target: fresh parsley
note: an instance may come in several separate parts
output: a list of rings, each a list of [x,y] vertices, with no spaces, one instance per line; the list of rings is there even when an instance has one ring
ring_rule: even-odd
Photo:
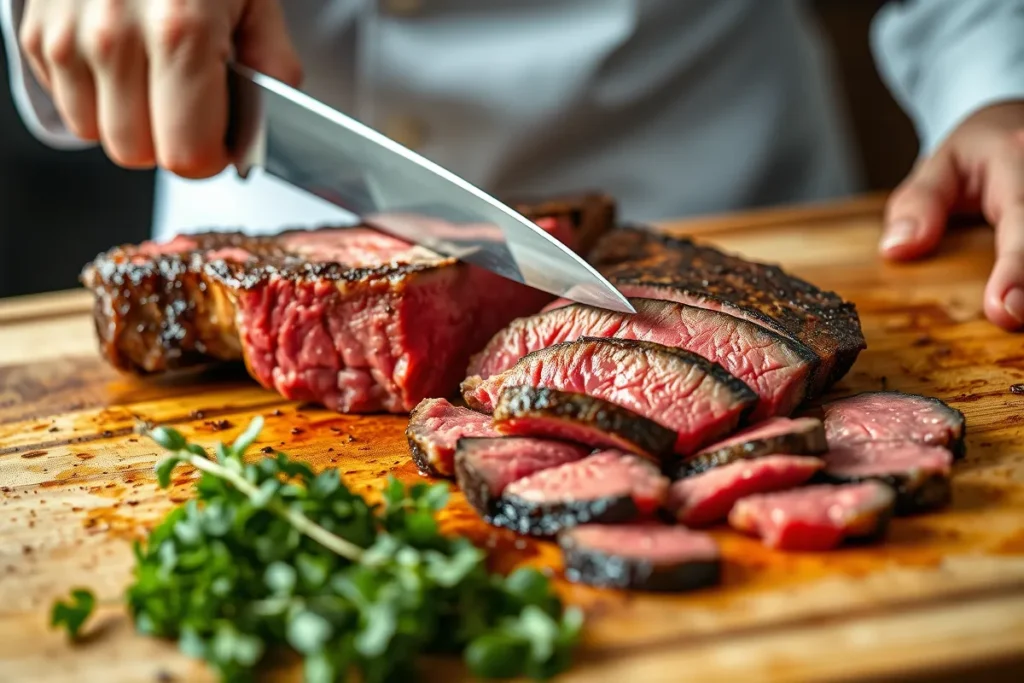
[[[568,667],[583,624],[580,610],[564,607],[541,572],[522,568],[507,576],[488,572],[485,553],[467,540],[440,534],[435,514],[447,504],[448,490],[444,484],[406,486],[391,477],[383,493],[383,505],[371,505],[346,487],[336,469],[314,473],[309,466],[280,453],[248,464],[242,458],[263,427],[258,417],[232,445],[217,444],[215,458],[171,428],[140,429],[170,454],[155,466],[160,487],[169,487],[174,468],[186,464],[200,471],[195,498],[170,512],[143,543],[135,543],[134,579],[125,598],[138,632],[176,640],[184,653],[206,660],[226,682],[253,681],[262,659],[275,650],[290,649],[302,656],[306,683],[343,680],[354,674],[367,683],[413,680],[420,654],[462,654],[471,672],[480,678],[551,677]],[[75,635],[93,606],[92,595],[77,590],[72,605],[55,605],[53,625],[63,624]]]
[[[58,601],[53,605],[51,612],[51,626],[56,627],[64,626],[72,639],[77,639],[82,627],[91,614],[95,606],[95,596],[87,589],[73,589],[68,602]]]

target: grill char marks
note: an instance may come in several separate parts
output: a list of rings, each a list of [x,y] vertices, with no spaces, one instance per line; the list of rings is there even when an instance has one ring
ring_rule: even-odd
[[[807,395],[810,382],[818,362],[816,354],[803,344],[749,322],[724,313],[673,302],[653,299],[632,298],[636,314],[628,315],[579,304],[569,305],[514,321],[495,335],[483,350],[471,360],[469,374],[487,377],[507,370],[526,354],[557,343],[590,337],[642,340],[691,351],[718,364],[757,392],[760,400],[752,416],[755,420],[777,415],[789,415]]]
[[[202,364],[242,360],[257,381],[291,399],[314,401],[343,412],[406,412],[427,396],[447,396],[457,385],[469,356],[509,320],[537,310],[551,297],[485,271],[441,256],[362,226],[290,231],[273,236],[251,237],[237,233],[211,232],[180,237],[168,243],[118,247],[100,255],[82,270],[81,281],[96,294],[95,321],[102,352],[115,368],[141,374],[161,373]],[[561,219],[546,219],[528,207],[519,208],[554,231],[559,239],[572,243],[572,216],[585,213],[584,204],[561,203]],[[599,219],[590,214],[592,232],[600,232]]]
[[[660,235],[638,227],[617,230],[605,236],[591,253],[590,260],[600,272],[628,296],[663,298],[727,312],[804,343],[817,354],[821,362],[817,370],[813,389],[816,394],[846,374],[866,345],[854,304],[842,300],[836,293],[821,290],[773,265],[752,262],[688,240]]]
[[[640,455],[659,463],[673,452],[676,436],[674,432],[621,406],[583,394],[526,386],[514,386],[503,389],[494,410],[494,427],[503,434],[561,439],[598,448],[615,448]]]
[[[774,454],[787,455],[818,455],[827,452],[827,443],[822,422],[816,418],[803,417],[794,419],[786,418],[773,418],[757,424],[703,450],[678,464],[674,469],[674,478],[678,479],[694,475],[741,460],[754,459]]]
[[[507,371],[484,380],[473,376],[462,383],[463,395],[470,407],[486,412],[492,411],[502,390],[508,386],[529,385],[573,392],[582,392],[622,406],[677,432],[676,451],[681,454],[687,454],[735,429],[754,407],[758,398],[751,388],[719,366],[694,353],[638,340],[582,338],[576,341],[557,344],[529,354]]]
[[[584,525],[567,530],[559,535],[567,579],[573,582],[609,588],[669,592],[694,590],[719,583],[721,576],[721,560],[718,546],[709,535],[679,527],[646,524],[642,525]]]

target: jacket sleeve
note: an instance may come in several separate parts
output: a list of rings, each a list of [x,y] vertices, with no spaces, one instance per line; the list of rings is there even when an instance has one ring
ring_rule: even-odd
[[[930,153],[965,119],[978,110],[991,104],[1024,98],[1024,0],[904,0],[887,3],[873,20],[871,42],[880,73],[898,101],[914,122],[921,142],[921,154]]]
[[[49,95],[40,85],[22,55],[18,40],[18,29],[26,0],[0,0],[0,21],[9,69],[10,85],[15,106],[24,123],[33,136],[48,146],[59,149],[74,150],[93,147],[96,143],[80,140],[65,127]]]

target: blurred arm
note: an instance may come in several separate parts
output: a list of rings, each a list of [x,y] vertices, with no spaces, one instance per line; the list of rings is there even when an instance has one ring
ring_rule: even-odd
[[[93,147],[95,143],[83,141],[68,131],[61,119],[50,96],[40,85],[24,60],[18,43],[18,32],[24,7],[25,0],[0,0],[0,28],[3,32],[3,39],[6,49],[12,95],[16,108],[29,131],[39,140],[50,147],[73,150]]]
[[[1024,99],[1024,0],[903,0],[890,2],[875,17],[872,28],[872,48],[882,76],[903,108],[914,121],[921,143],[921,154],[930,153],[965,119],[983,107],[1004,101]]]

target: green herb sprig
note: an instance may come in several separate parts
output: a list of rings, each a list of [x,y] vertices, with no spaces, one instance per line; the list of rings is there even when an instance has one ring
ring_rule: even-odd
[[[309,466],[280,453],[248,464],[242,458],[263,427],[258,417],[232,445],[217,444],[215,458],[171,428],[140,429],[170,454],[155,466],[160,487],[169,487],[174,469],[184,463],[200,471],[195,498],[172,511],[135,550],[134,582],[127,589],[127,605],[138,632],[177,640],[184,653],[206,660],[226,682],[252,681],[262,660],[281,647],[299,652],[304,661],[304,680],[310,683],[344,680],[354,673],[367,683],[414,680],[419,655],[462,653],[471,672],[482,679],[527,676],[547,679],[568,667],[582,627],[581,611],[564,607],[542,573],[522,568],[507,576],[488,572],[485,553],[465,539],[441,535],[435,514],[447,504],[448,490],[444,484],[406,486],[392,477],[383,492],[384,505],[371,505],[347,488],[334,468],[315,474]],[[91,609],[91,594],[63,615],[61,622],[75,635]]]

